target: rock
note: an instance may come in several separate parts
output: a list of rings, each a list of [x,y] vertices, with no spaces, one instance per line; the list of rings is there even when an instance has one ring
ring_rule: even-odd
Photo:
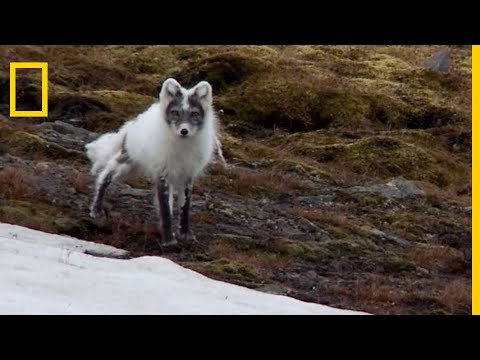
[[[401,246],[403,247],[409,245],[409,242],[399,237],[392,235],[387,234],[384,232],[378,229],[371,229],[370,232],[374,235],[378,236],[379,237],[383,240],[385,240]]]
[[[292,240],[305,241],[315,241],[315,234],[313,233],[307,233],[300,230],[294,230],[286,229],[283,231],[281,231],[282,236]]]
[[[89,131],[65,122],[56,120],[54,123],[50,122],[44,122],[35,126],[39,130],[38,135],[45,140],[59,145],[66,148],[83,152],[85,144],[97,138],[98,134]]]
[[[260,220],[264,220],[268,219],[269,215],[268,213],[262,212],[259,211],[259,212],[255,214],[255,218],[259,219]]]
[[[297,225],[299,229],[303,232],[312,233],[316,231],[320,230],[320,227],[315,224],[307,219],[303,218],[297,220]]]
[[[283,287],[275,285],[267,285],[260,287],[255,289],[255,290],[271,294],[278,295],[287,295],[290,291],[287,289]]]
[[[327,205],[329,206],[333,204],[334,202],[333,203],[334,196],[330,195],[318,195],[316,196],[299,196],[294,199],[299,202],[308,205],[312,207],[318,207],[322,205]]]
[[[320,229],[315,233],[315,241],[328,241],[332,240],[332,238],[329,233],[326,230]]]
[[[464,210],[466,214],[471,215],[472,213],[472,208],[470,205],[469,207],[465,207]]]
[[[401,197],[420,196],[424,196],[425,194],[423,191],[414,184],[403,177],[400,176],[386,184],[389,186],[394,187],[400,191]]]
[[[81,140],[88,141],[92,140],[98,136],[98,134],[91,132],[87,130],[59,120],[58,120],[53,123],[53,129],[58,132],[62,134],[70,135]]]
[[[366,186],[356,186],[349,189],[349,191],[356,192],[373,192],[378,193],[390,199],[401,199],[415,197],[419,196],[423,196],[426,194],[414,184],[403,177],[399,176],[386,184],[377,184]]]
[[[225,215],[229,217],[234,217],[234,214],[232,210],[228,208],[224,209],[219,209],[218,212]]]
[[[429,270],[422,267],[416,267],[416,270],[418,274],[422,275],[426,275],[430,274],[430,271]]]
[[[216,234],[212,234],[216,237],[224,238],[232,240],[252,240],[252,238],[248,236],[238,235],[234,234],[222,233],[214,233]]]
[[[450,55],[451,53],[451,49],[443,49],[439,51],[432,56],[424,62],[423,66],[428,69],[439,72],[448,72],[450,68],[451,63],[451,59]]]
[[[209,210],[208,205],[211,204],[206,202],[208,201],[202,200],[192,199],[191,204],[192,209],[205,209]]]
[[[110,112],[109,107],[104,104],[96,99],[90,98],[84,96],[72,95],[68,95],[57,99],[52,100],[51,109],[51,117],[56,119],[63,118],[80,117],[84,117],[91,114],[102,112]]]

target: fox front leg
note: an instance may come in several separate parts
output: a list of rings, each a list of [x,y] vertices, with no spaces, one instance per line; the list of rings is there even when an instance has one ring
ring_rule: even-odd
[[[196,238],[193,233],[190,226],[190,213],[192,190],[192,183],[193,182],[189,181],[182,192],[180,191],[178,196],[179,208],[179,219],[178,234],[177,236],[180,241],[185,242],[196,242]]]
[[[162,238],[162,243],[166,245],[173,245],[177,243],[174,235],[172,232],[172,215],[170,207],[169,194],[170,192],[169,187],[165,180],[166,179],[161,178],[156,181],[155,190],[156,195],[157,199],[158,213],[160,222],[159,224],[159,228]]]

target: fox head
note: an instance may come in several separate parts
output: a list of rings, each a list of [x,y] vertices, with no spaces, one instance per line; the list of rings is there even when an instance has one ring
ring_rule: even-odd
[[[189,89],[184,89],[174,78],[169,78],[163,84],[160,93],[160,100],[164,114],[164,119],[175,134],[182,138],[188,138],[193,136],[200,130],[209,119],[212,103],[212,87],[207,81],[201,81],[195,86]]]

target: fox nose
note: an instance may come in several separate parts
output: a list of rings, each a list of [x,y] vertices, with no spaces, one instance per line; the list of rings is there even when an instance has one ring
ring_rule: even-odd
[[[181,135],[185,136],[188,135],[188,129],[185,128],[180,131]]]

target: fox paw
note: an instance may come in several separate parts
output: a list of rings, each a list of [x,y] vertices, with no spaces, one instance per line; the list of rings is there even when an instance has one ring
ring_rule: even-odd
[[[106,218],[108,217],[108,213],[104,209],[100,208],[92,208],[90,211],[89,216],[94,219]]]
[[[196,243],[198,242],[195,235],[194,235],[192,231],[189,231],[184,233],[180,231],[178,231],[176,235],[176,237],[180,242],[185,243]]]

